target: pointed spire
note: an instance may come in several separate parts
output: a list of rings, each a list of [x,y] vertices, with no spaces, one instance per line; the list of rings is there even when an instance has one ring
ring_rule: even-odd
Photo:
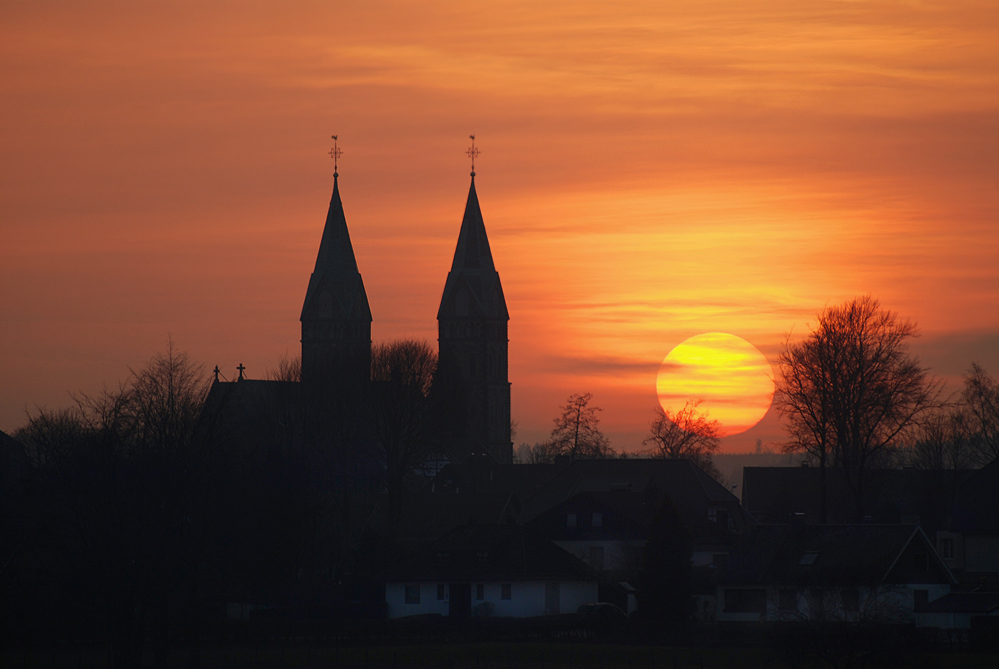
[[[451,271],[454,272],[464,268],[477,268],[489,271],[495,271],[490,248],[476,192],[473,175],[471,182]]]
[[[341,152],[336,142],[329,155],[334,161],[334,179],[333,190],[314,270],[310,278],[301,314],[302,334],[302,382],[308,384],[336,379],[349,380],[353,383],[365,383],[370,379],[371,325],[372,319],[361,276],[358,270],[346,222],[338,184],[337,160]]]
[[[366,318],[371,321],[370,312],[351,242],[339,190],[336,161],[342,153],[336,144],[330,153],[335,162],[334,186],[314,270],[310,278],[302,313],[303,320],[309,316],[309,312],[317,309],[317,294],[322,286],[331,292],[336,304],[331,313],[325,307],[320,309],[325,317]]]
[[[451,268],[446,283],[437,319],[454,317],[460,312],[464,316],[509,319],[498,273],[495,268],[487,235],[475,188],[474,176],[472,176],[466,205]],[[465,304],[465,297],[458,298],[458,292],[470,294],[469,310],[456,306],[456,299]]]

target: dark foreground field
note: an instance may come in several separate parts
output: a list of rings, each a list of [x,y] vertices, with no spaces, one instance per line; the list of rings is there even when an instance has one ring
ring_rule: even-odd
[[[817,653],[799,649],[769,648],[728,648],[644,647],[583,643],[456,643],[437,642],[424,644],[352,646],[271,645],[203,648],[200,654],[200,665],[205,669],[221,668],[270,669],[279,667],[365,669],[653,669],[717,669],[746,667],[752,669],[808,669],[824,667],[893,667],[974,669],[999,667],[999,655],[963,652],[904,653],[900,654],[862,653],[856,656],[819,657]],[[12,669],[103,669],[110,666],[106,652],[97,648],[67,648],[0,651],[0,667]],[[187,650],[177,649],[164,661],[147,653],[143,667],[192,667]]]

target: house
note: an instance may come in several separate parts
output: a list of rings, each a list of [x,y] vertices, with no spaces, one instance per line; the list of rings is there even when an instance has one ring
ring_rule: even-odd
[[[743,533],[753,522],[741,507],[739,499],[709,475],[688,460],[676,459],[603,459],[599,460],[577,460],[557,466],[551,478],[536,491],[524,499],[524,521],[529,520],[582,492],[626,492],[641,493],[653,486],[659,491],[669,495],[675,503],[736,533]]]
[[[718,622],[776,622],[781,621],[914,623],[918,608],[948,594],[956,581],[924,532],[914,525],[816,525],[798,523],[759,526],[743,537],[730,554],[726,565],[719,569],[717,580]]]
[[[972,625],[972,620],[979,617],[999,618],[999,593],[980,591],[976,592],[953,592],[916,608],[916,626],[950,630],[969,630]]]
[[[803,466],[799,467],[746,467],[743,472],[742,503],[746,511],[759,522],[765,524],[790,522],[795,516],[807,523],[854,523],[863,521],[885,524],[918,524],[931,535],[938,528],[947,525],[947,517],[958,491],[973,472],[969,470],[874,469],[865,472],[863,504],[858,510],[857,498],[841,467],[825,468],[826,519],[821,518],[823,472],[819,467]]]
[[[431,614],[461,618],[477,616],[529,617],[574,612],[580,605],[597,601],[601,576],[561,548],[520,526],[467,524],[453,529],[417,555],[392,569],[386,579],[385,598],[389,618]]]
[[[532,520],[527,526],[603,575],[619,587],[602,589],[599,600],[613,602],[629,613],[637,609],[636,590],[644,567],[643,550],[662,498],[656,487],[650,484],[644,492],[618,491],[581,492]],[[723,561],[737,538],[727,525],[711,520],[705,513],[697,513],[685,503],[673,503],[691,537],[694,590],[697,600],[697,611],[708,617],[715,607],[714,581],[711,572],[706,567]]]
[[[614,577],[624,577],[642,567],[642,550],[648,538],[649,528],[662,497],[653,489],[640,492],[616,491],[581,492],[532,520],[528,526],[538,533],[579,558],[595,569]],[[692,563],[695,567],[718,563],[728,552],[737,537],[728,526],[713,521],[705,514],[696,512],[683,500],[673,502],[685,527],[690,533],[693,543]]]
[[[999,460],[995,460],[965,480],[957,495],[949,525],[937,534],[941,554],[961,576],[962,581],[984,586],[993,591],[999,591]]]
[[[919,525],[930,539],[947,566],[961,583],[987,586],[999,591],[999,460],[979,470],[944,470],[880,469],[867,472],[862,514],[864,522],[886,524],[902,523]],[[821,522],[821,470],[815,467],[747,467],[744,471],[742,504],[746,511],[760,523]],[[859,521],[856,499],[841,468],[827,468],[826,473],[826,516],[829,523],[850,523]]]
[[[412,553],[416,553],[424,549],[431,543],[456,529],[470,524],[491,525],[510,525],[515,523],[520,514],[520,503],[515,495],[503,491],[463,492],[445,495],[428,492],[414,491],[406,494],[401,505],[399,522],[394,535],[399,547]],[[374,510],[373,519],[381,520],[386,511],[386,499],[382,496]]]

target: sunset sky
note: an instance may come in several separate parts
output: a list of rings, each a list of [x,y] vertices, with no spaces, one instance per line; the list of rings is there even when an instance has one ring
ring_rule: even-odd
[[[517,443],[541,440],[568,394],[591,392],[612,447],[639,450],[656,402],[656,375],[666,353],[689,336],[716,331],[738,335],[773,360],[787,333],[802,335],[822,308],[868,292],[921,327],[914,351],[953,388],[973,360],[999,375],[999,10],[996,2],[582,2],[215,2],[165,3],[5,2],[0,16],[0,430],[14,431],[37,406],[66,407],[70,391],[92,392],[123,379],[172,340],[191,357],[230,376],[241,362],[256,379],[299,350],[299,316],[333,186],[329,135],[340,136],[340,193],[372,312],[375,341],[407,337],[436,340],[436,312],[452,257],[468,188],[468,134],[477,137],[476,187],[510,315],[510,376]],[[783,438],[770,414],[758,427],[724,441],[731,452]]]

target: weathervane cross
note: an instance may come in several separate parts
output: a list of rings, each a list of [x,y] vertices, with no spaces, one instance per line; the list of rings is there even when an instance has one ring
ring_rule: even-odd
[[[479,149],[475,147],[475,136],[470,134],[470,139],[472,140],[472,144],[470,148],[466,150],[466,155],[470,156],[471,162],[471,176],[475,177],[474,162],[475,159],[480,153]]]
[[[334,141],[334,146],[329,152],[330,157],[334,160],[334,177],[338,177],[338,159],[342,154],[342,150],[338,149],[337,143],[338,135],[333,135],[331,136]]]

